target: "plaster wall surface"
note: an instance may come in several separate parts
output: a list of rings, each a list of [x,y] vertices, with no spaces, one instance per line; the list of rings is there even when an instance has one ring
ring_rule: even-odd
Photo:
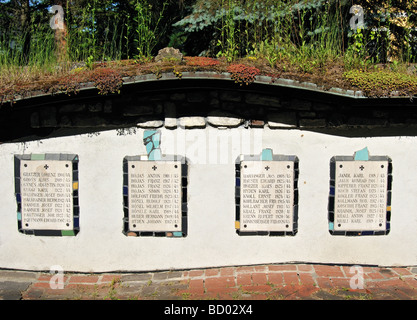
[[[122,164],[124,156],[147,155],[142,139],[144,130],[137,128],[124,135],[115,130],[19,143],[5,143],[0,145],[0,193],[1,197],[0,224],[0,268],[35,270],[48,270],[57,264],[67,271],[94,272],[163,270],[274,263],[300,262],[400,266],[417,264],[417,165],[417,136],[401,136],[362,138],[350,138],[298,130],[286,130],[263,128],[238,128],[221,130],[207,126],[203,129],[186,130],[181,128],[173,130],[161,128],[161,149],[163,154],[176,154],[188,158],[188,234],[183,238],[151,237],[127,237],[122,233],[123,225],[123,171]],[[79,155],[79,185],[80,231],[75,237],[46,237],[26,235],[18,232],[14,188],[14,155],[32,153],[70,153]],[[275,154],[296,155],[299,159],[299,192],[298,233],[294,236],[279,237],[257,236],[239,236],[235,230],[235,162],[240,154],[260,154],[264,148],[271,148]],[[389,235],[351,237],[333,236],[329,233],[327,210],[329,192],[330,160],[334,155],[350,156],[367,146],[371,156],[389,156],[392,160],[393,172],[391,229]]]

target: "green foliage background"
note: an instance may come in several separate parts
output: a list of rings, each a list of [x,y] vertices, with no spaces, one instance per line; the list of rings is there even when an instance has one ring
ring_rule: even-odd
[[[49,65],[57,60],[55,34],[48,24],[53,14],[47,10],[54,4],[63,6],[67,32],[65,37],[66,47],[66,59],[73,61],[98,61],[128,59],[146,59],[157,54],[158,50],[171,45],[188,55],[224,56],[230,61],[239,57],[250,56],[266,58],[273,68],[279,61],[295,59],[308,72],[309,62],[315,56],[314,63],[323,64],[336,57],[344,57],[348,66],[355,67],[366,61],[379,62],[395,61],[415,62],[417,54],[417,1],[393,0],[386,1],[378,0],[260,0],[256,1],[236,0],[168,0],[162,1],[140,0],[112,1],[86,0],[0,0],[0,66],[13,64],[20,65],[32,64]],[[348,11],[354,3],[363,6],[366,28],[362,30],[351,30],[349,24],[352,15]]]

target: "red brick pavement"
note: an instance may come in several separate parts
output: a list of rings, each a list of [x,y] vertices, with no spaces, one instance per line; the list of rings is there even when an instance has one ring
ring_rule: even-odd
[[[351,300],[417,300],[417,267],[392,268],[376,267],[351,268],[350,266],[307,264],[283,264],[279,265],[244,266],[202,269],[181,271],[167,271],[151,273],[134,273],[81,274],[63,273],[63,288],[52,289],[50,283],[52,274],[40,273],[37,278],[22,295],[23,299],[39,300],[44,299],[116,299],[163,300],[204,300],[209,299],[232,300]]]

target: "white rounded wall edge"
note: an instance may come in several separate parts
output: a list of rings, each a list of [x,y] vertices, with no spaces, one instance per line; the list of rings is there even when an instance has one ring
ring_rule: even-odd
[[[417,264],[417,160],[416,137],[393,137],[349,138],[300,130],[245,129],[239,128],[222,130],[208,127],[202,129],[183,129],[169,130],[161,128],[161,149],[163,154],[186,156],[188,163],[188,228],[187,237],[129,237],[123,234],[123,158],[127,156],[146,155],[142,128],[122,136],[115,130],[90,135],[86,134],[21,143],[5,143],[0,145],[0,192],[1,196],[0,253],[0,268],[31,270],[48,270],[53,266],[59,265],[66,271],[93,272],[165,270],[293,262],[398,266],[408,266]],[[80,231],[75,237],[51,237],[27,235],[19,232],[17,227],[16,202],[14,186],[14,154],[69,153],[79,155],[79,185]],[[274,154],[298,156],[299,162],[299,194],[298,231],[295,236],[276,237],[260,236],[239,236],[235,229],[235,162],[240,154],[260,154],[264,148],[271,148]],[[391,229],[388,235],[348,237],[330,235],[328,228],[328,212],[330,160],[333,156],[353,156],[354,152],[368,147],[371,156],[389,156],[392,160],[393,172]]]

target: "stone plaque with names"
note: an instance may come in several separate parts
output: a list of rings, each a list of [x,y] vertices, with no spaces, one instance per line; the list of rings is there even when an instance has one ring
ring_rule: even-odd
[[[181,161],[127,161],[128,173],[128,212],[129,230],[134,232],[137,231],[144,232],[148,231],[155,232],[173,232],[182,230],[182,184]]]
[[[389,163],[387,159],[386,161],[335,161],[335,168],[334,212],[334,230],[338,231],[342,230],[349,231],[371,230],[378,231],[386,230],[387,217],[388,171]]]
[[[35,160],[24,161],[23,159],[20,164],[20,182],[21,212],[22,230],[71,230],[74,228],[73,223],[73,170],[71,161]]]
[[[235,228],[238,235],[281,236],[293,236],[297,233],[298,225],[298,186],[299,164],[297,156],[273,155],[272,149],[263,149],[260,155],[240,155],[235,164],[236,182],[235,196],[236,212]]]
[[[45,154],[32,154],[14,155],[14,162],[15,194],[17,206],[17,221],[18,231],[26,235],[45,236],[76,236],[80,230],[79,182],[79,173],[78,166],[79,160],[78,155],[74,154],[56,153],[47,153]]]
[[[242,231],[292,231],[293,227],[294,173],[293,162],[287,161],[241,161],[241,173],[240,222]]]

